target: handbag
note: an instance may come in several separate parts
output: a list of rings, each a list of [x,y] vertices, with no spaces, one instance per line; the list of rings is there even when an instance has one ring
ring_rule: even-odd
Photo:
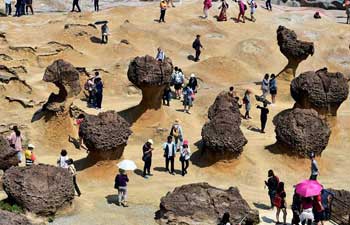
[[[185,156],[181,155],[179,159],[181,162],[185,161]]]

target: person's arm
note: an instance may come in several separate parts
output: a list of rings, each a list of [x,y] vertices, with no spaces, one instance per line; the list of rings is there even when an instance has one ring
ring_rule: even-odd
[[[264,108],[258,105],[257,106],[258,109],[261,109]]]

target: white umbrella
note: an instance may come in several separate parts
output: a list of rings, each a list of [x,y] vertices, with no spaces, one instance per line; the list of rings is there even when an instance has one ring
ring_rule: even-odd
[[[133,170],[137,169],[137,167],[135,163],[133,162],[135,161],[129,160],[124,160],[117,164],[117,165],[119,168],[126,171],[129,170],[133,171]]]

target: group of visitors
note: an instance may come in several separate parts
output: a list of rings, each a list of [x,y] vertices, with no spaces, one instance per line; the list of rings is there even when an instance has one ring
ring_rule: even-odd
[[[87,100],[88,107],[92,107],[98,109],[96,110],[101,110],[102,106],[103,92],[104,85],[103,84],[102,79],[99,73],[99,72],[96,71],[94,76],[91,76],[86,82],[84,86],[84,89],[88,91],[88,102]]]
[[[265,74],[265,75],[262,81],[261,88],[262,92],[262,96],[261,97],[265,100],[269,92],[271,96],[272,105],[273,103],[274,105],[276,101],[277,89],[277,83],[276,76],[275,74],[271,74],[271,77],[269,74]]]
[[[34,12],[33,8],[32,4],[33,4],[32,0],[17,0],[15,6],[16,11],[14,16],[20,17],[20,16],[24,15],[28,15],[30,9],[30,11],[33,16]],[[5,14],[7,15],[11,15],[12,13],[12,0],[5,0]]]

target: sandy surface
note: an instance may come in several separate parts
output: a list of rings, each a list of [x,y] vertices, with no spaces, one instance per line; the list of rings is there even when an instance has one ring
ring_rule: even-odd
[[[75,160],[84,159],[87,153],[75,149],[68,141],[68,135],[77,136],[77,130],[72,119],[60,117],[52,121],[39,120],[31,122],[32,116],[41,107],[25,108],[17,103],[9,103],[4,96],[13,96],[31,99],[37,102],[44,101],[56,87],[41,80],[45,69],[53,60],[62,58],[79,67],[86,67],[89,72],[95,69],[101,69],[105,87],[103,110],[112,109],[119,111],[137,105],[141,97],[138,91],[131,87],[126,75],[128,63],[133,57],[146,54],[155,55],[157,46],[162,47],[173,62],[184,70],[186,76],[195,73],[202,81],[200,90],[195,101],[191,116],[178,111],[183,108],[180,101],[171,101],[171,107],[164,107],[158,111],[147,111],[132,127],[133,133],[125,150],[123,159],[133,159],[142,169],[141,147],[148,138],[154,138],[156,150],[153,161],[154,176],[147,181],[136,173],[130,173],[129,194],[129,208],[119,208],[114,204],[116,192],[113,188],[114,177],[117,171],[116,162],[104,162],[78,172],[78,181],[83,194],[75,200],[72,209],[58,215],[53,224],[60,225],[100,224],[137,225],[143,224],[154,225],[154,213],[159,207],[160,198],[177,186],[188,183],[204,181],[222,188],[238,186],[242,194],[252,207],[259,209],[263,224],[273,223],[275,212],[263,209],[268,203],[267,191],[263,185],[268,169],[273,169],[286,184],[289,205],[292,197],[292,186],[309,175],[309,161],[270,152],[264,148],[275,143],[274,128],[271,121],[275,114],[294,105],[289,93],[289,83],[280,81],[278,103],[271,107],[266,134],[256,133],[253,128],[259,128],[259,113],[256,109],[252,111],[253,120],[242,122],[242,130],[248,141],[243,153],[237,160],[216,163],[212,165],[195,161],[191,162],[188,176],[172,176],[162,171],[164,165],[161,146],[169,131],[159,132],[159,128],[169,128],[176,117],[182,121],[185,137],[190,141],[193,153],[197,151],[196,142],[200,141],[201,128],[207,119],[207,110],[217,94],[234,84],[241,97],[245,89],[250,88],[256,93],[260,93],[259,87],[253,83],[261,80],[264,73],[278,73],[288,62],[279,51],[276,41],[276,30],[279,24],[294,29],[300,38],[315,43],[315,55],[300,64],[297,73],[327,66],[330,71],[338,71],[349,75],[350,63],[349,41],[350,37],[350,27],[341,23],[341,18],[335,18],[340,12],[322,11],[323,20],[313,20],[314,9],[276,7],[271,13],[258,6],[256,23],[237,24],[232,21],[218,23],[212,16],[218,13],[217,7],[219,3],[214,3],[209,20],[201,20],[201,1],[185,2],[177,7],[168,10],[165,25],[155,22],[159,15],[157,3],[142,7],[121,7],[105,10],[98,13],[85,12],[81,14],[55,13],[42,13],[28,17],[0,19],[0,31],[5,32],[6,39],[0,39],[0,52],[14,59],[9,61],[0,59],[0,63],[9,66],[24,66],[28,72],[19,75],[33,88],[32,92],[20,82],[0,85],[1,124],[17,123],[25,126],[24,131],[27,142],[35,144],[39,163],[55,164],[61,149],[66,148]],[[321,173],[320,180],[326,187],[349,189],[350,171],[349,156],[350,105],[348,99],[338,111],[338,117],[329,121],[332,131],[330,142],[319,161]],[[110,20],[110,41],[108,45],[94,44],[95,37],[99,38],[100,31],[87,26],[64,29],[65,24],[89,24],[99,20]],[[204,48],[201,62],[195,63],[186,58],[193,53],[191,46],[195,34],[201,34]],[[236,4],[231,2],[228,17],[236,16],[238,12]],[[83,101],[76,99],[75,104],[90,113],[98,113],[92,109],[87,109]],[[74,48],[66,48],[59,44],[47,44],[52,41],[70,45]],[[129,46],[119,42],[123,39],[129,40]],[[15,49],[20,46],[32,47],[34,51],[27,48]],[[180,162],[176,160],[176,168],[180,169]]]

